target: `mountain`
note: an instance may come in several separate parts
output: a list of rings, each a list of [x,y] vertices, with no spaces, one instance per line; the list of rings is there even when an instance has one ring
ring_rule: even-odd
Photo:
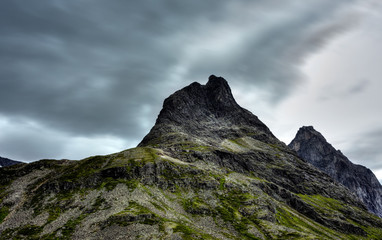
[[[6,158],[0,157],[0,167],[4,167],[13,165],[18,164],[23,162],[17,161],[16,161]]]
[[[217,147],[221,147],[222,142],[228,139],[234,139],[249,135],[254,139],[278,145],[281,143],[274,136],[265,124],[261,122],[258,118],[247,110],[240,107],[233,98],[229,85],[225,79],[211,75],[206,85],[202,85],[196,82],[176,92],[165,100],[161,111],[154,126],[149,133],[138,146],[158,146],[166,148],[167,145],[176,142],[190,142]]]
[[[345,186],[359,197],[367,207],[369,211],[381,217],[382,217],[382,187],[378,180],[371,170],[363,166],[354,164],[340,151],[335,149],[332,145],[328,143],[324,137],[312,127],[310,126],[300,128],[295,137],[289,145],[290,148],[296,151],[298,155]]]
[[[227,81],[220,77],[210,76],[206,85],[194,83],[176,92],[166,99],[154,126],[138,147],[105,156],[93,156],[80,161],[46,160],[0,169],[0,239],[203,239],[379,239],[382,234],[382,220],[368,211],[363,203],[345,187],[303,160],[273,135],[266,125],[250,112],[240,107],[234,99]]]

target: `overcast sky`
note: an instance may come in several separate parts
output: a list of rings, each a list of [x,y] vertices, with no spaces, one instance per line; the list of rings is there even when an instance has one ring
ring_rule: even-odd
[[[210,74],[222,76],[229,82],[237,102],[257,115],[281,141],[289,143],[301,125],[312,125],[354,162],[370,167],[382,180],[382,113],[380,105],[382,101],[382,71],[380,58],[382,54],[382,7],[378,0],[271,0],[267,1],[239,0],[196,0],[190,1],[168,0],[133,1],[117,0],[43,0],[35,1],[3,0],[0,4],[0,156],[28,162],[44,158],[69,159],[81,159],[92,155],[112,153],[136,146],[153,125],[165,98],[175,91],[195,81],[204,84]]]

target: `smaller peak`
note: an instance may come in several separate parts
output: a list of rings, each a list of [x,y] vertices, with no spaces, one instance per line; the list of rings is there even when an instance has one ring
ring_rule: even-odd
[[[194,82],[192,83],[183,89],[191,88],[189,89],[199,89],[203,86],[201,84],[197,82]]]
[[[209,81],[213,81],[219,78],[223,78],[222,77],[218,77],[212,74],[213,75],[210,75],[208,79]]]
[[[189,86],[194,87],[197,86],[195,87],[200,87],[201,85],[201,84],[197,82],[194,82],[189,85]]]
[[[322,140],[320,141],[325,141],[326,143],[326,140],[321,133],[316,130],[315,130],[313,126],[302,126],[298,131],[296,135],[296,138],[298,138],[300,137],[306,140],[311,139],[313,137],[319,137],[317,138]]]
[[[209,76],[208,80],[210,81],[218,78],[218,77],[212,74],[212,75]]]
[[[183,88],[182,90],[178,91],[179,92],[187,92],[191,94],[192,95],[197,94],[195,93],[200,92],[203,87],[200,83],[196,82],[194,82],[189,85]]]
[[[209,76],[207,84],[205,86],[206,94],[212,104],[217,108],[227,107],[230,108],[235,108],[239,107],[235,101],[228,83],[223,77],[217,77],[214,75],[210,75],[212,76]]]
[[[316,130],[315,130],[313,126],[304,126],[300,128],[298,132],[299,133],[301,133],[308,134],[308,133],[312,135],[316,135],[321,136],[321,133]]]

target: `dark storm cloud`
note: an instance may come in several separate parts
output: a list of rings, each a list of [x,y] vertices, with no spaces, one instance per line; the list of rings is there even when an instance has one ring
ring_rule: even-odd
[[[298,67],[303,60],[323,45],[331,37],[354,23],[350,14],[342,12],[342,7],[350,6],[352,1],[316,1],[306,4],[301,1],[181,1],[96,1],[67,1],[53,0],[29,1],[7,0],[1,2],[0,15],[0,113],[4,118],[12,118],[35,122],[58,133],[79,136],[111,135],[126,139],[140,139],[147,132],[153,123],[164,98],[178,88],[194,81],[203,81],[212,73],[223,76],[239,86],[253,84],[272,92],[272,101],[278,101],[287,95],[300,78]],[[3,135],[2,143],[9,137]]]
[[[35,3],[29,5],[24,2],[11,1],[1,10],[8,14],[1,14],[1,52],[0,83],[1,95],[0,104],[2,113],[40,120],[51,126],[82,134],[102,134],[106,133],[137,136],[140,132],[138,119],[142,114],[142,105],[150,103],[155,100],[154,88],[164,76],[166,69],[176,59],[165,52],[171,50],[160,47],[160,33],[144,27],[154,28],[159,21],[155,21],[155,5],[151,7],[152,11],[145,16],[142,10],[151,11],[143,6],[111,3],[104,4],[90,3],[81,5],[72,1],[68,4],[63,2],[60,8],[48,1]]]
[[[162,92],[167,86],[169,71],[179,60],[178,51],[182,44],[173,39],[177,32],[188,31],[188,22],[201,16],[218,20],[217,11],[209,12],[213,4],[200,6],[194,3],[184,3],[180,4],[176,1],[141,1],[133,3],[124,1],[93,1],[89,2],[67,1],[41,1],[29,4],[22,1],[8,1],[3,4],[0,16],[0,27],[2,35],[0,39],[1,62],[0,73],[0,109],[2,113],[28,118],[37,119],[52,127],[81,134],[116,134],[122,136],[141,137],[140,119],[144,113],[142,106],[156,105],[156,112],[165,96]]]

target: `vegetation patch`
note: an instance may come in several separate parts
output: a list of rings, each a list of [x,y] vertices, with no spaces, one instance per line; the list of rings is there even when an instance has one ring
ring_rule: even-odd
[[[138,187],[139,181],[135,179],[130,179],[116,178],[108,177],[103,179],[98,188],[99,189],[105,188],[107,191],[111,191],[112,190],[119,184],[125,184],[129,189],[131,191]]]
[[[224,190],[225,188],[225,184],[226,180],[224,176],[220,178],[219,183],[219,188],[220,190]]]
[[[240,138],[236,139],[229,139],[230,143],[231,141],[232,143],[237,145],[243,148],[247,148],[249,147],[247,143]]]
[[[378,240],[382,239],[382,230],[381,228],[371,227],[365,227],[363,228],[367,233],[368,231],[368,235],[366,239],[373,239]],[[355,237],[354,239],[356,239]]]
[[[4,205],[1,209],[0,207],[0,223],[2,223],[5,218],[6,218],[9,213],[9,207],[5,206]]]
[[[62,209],[58,206],[50,206],[52,207],[48,208],[49,218],[48,216],[47,223],[48,223],[52,222],[58,218],[62,212]]]
[[[189,178],[194,180],[195,181],[197,176],[198,177],[202,177],[198,175],[202,173],[198,168],[186,165],[177,164],[172,162],[163,162],[161,173],[161,175],[164,179],[169,180],[185,179]]]
[[[116,214],[117,215],[132,214],[136,215],[150,213],[152,212],[147,208],[143,206],[138,204],[138,203],[133,201],[129,201],[128,206],[122,211]]]
[[[106,201],[103,197],[99,196],[98,196],[92,206],[92,210],[94,211],[98,211],[100,208]]]
[[[17,239],[21,239],[19,238],[13,237],[16,232],[17,232],[19,228],[8,228],[1,232],[0,239],[1,240]]]
[[[119,153],[115,155],[111,162],[108,165],[108,167],[127,167],[128,172],[136,167],[141,167],[145,165],[146,163],[151,162],[155,162],[155,160],[159,158],[158,151],[152,148],[146,147],[139,147],[131,149]]]
[[[343,210],[344,206],[343,208],[344,204],[343,203],[335,199],[329,198],[319,195],[308,195],[298,194],[299,197],[305,202],[309,203],[315,207],[317,209],[321,211],[328,211],[328,209],[335,210]]]
[[[200,152],[207,152],[211,151],[212,147],[209,146],[199,145],[192,142],[183,142],[180,144],[178,144],[174,146],[178,147],[183,150],[190,153],[193,152],[197,151]]]
[[[66,223],[62,228],[63,239],[71,239],[71,237],[75,230],[77,226],[78,226],[82,223],[80,222],[89,214],[81,214],[80,216],[74,219],[71,219],[68,221]]]
[[[278,208],[277,211],[276,218],[278,223],[284,226],[298,231],[299,232],[311,233],[315,236],[324,236],[330,239],[334,236],[338,237],[338,235],[334,231],[305,218],[295,213],[290,212],[288,209],[284,208]]]
[[[213,212],[211,209],[203,200],[198,197],[194,197],[192,198],[183,200],[183,208],[184,208],[186,212],[193,214],[209,215]]]
[[[27,236],[28,238],[29,239],[37,237],[42,231],[43,229],[44,228],[39,226],[33,225],[26,225],[22,227],[22,228],[18,230],[18,234],[20,234],[24,236]]]
[[[133,201],[130,201],[128,207],[127,207],[122,211],[112,216],[106,221],[106,225],[109,226],[113,224],[124,226],[130,225],[130,224],[139,222],[139,223],[151,225],[157,224],[162,221],[162,218],[161,218],[157,215],[151,212],[148,208],[144,207]]]
[[[107,156],[94,156],[89,158],[79,161],[74,165],[67,166],[64,170],[64,171],[63,175],[59,178],[59,181],[64,182],[77,182],[82,180],[80,179],[84,179],[95,173],[100,171],[104,166],[103,167],[104,164],[107,160]]]
[[[197,235],[195,231],[191,228],[185,225],[181,224],[177,224],[177,226],[172,230],[175,232],[179,232],[183,233],[183,235],[184,239],[188,240],[189,239],[195,239],[196,235]]]
[[[29,203],[29,204],[26,205],[26,207],[32,207],[34,211],[33,215],[35,216],[39,215],[42,211],[43,206],[42,202],[43,204],[42,198],[43,200],[43,194],[34,194]]]
[[[178,233],[182,233],[182,239],[189,240],[199,239],[202,240],[214,240],[218,238],[212,237],[211,235],[201,232],[203,231],[197,230],[183,223],[178,223],[180,222],[177,223],[172,223],[176,226],[174,227],[173,228],[173,232]]]
[[[230,223],[241,236],[245,239],[259,239],[252,234],[248,232],[249,227],[253,226],[258,229],[258,221],[255,217],[253,218],[250,216],[243,216],[240,212],[242,207],[249,204],[251,200],[256,198],[249,193],[245,193],[237,191],[226,192],[226,195],[219,195],[219,197],[221,204],[220,206],[216,207],[216,210],[221,219],[228,223]]]
[[[157,209],[163,212],[166,212],[166,209],[162,207],[162,206],[157,203],[153,201],[150,201],[151,204]]]

